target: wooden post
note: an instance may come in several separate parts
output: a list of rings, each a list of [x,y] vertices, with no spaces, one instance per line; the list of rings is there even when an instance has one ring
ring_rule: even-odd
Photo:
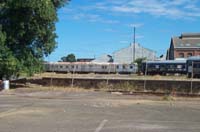
[[[191,73],[192,71],[191,76],[191,90],[190,92],[192,95],[193,91],[193,80],[194,72],[193,74],[194,70],[193,72],[194,66],[194,62],[192,60],[192,69]]]
[[[146,61],[145,69],[145,73],[144,84],[144,93],[146,90],[146,80],[147,70],[148,66]]]

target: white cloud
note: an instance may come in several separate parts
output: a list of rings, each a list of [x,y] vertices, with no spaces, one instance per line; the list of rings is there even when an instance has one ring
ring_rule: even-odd
[[[100,11],[117,13],[123,15],[124,15],[124,13],[132,15],[135,14],[139,14],[143,13],[148,14],[155,16],[163,16],[171,18],[180,18],[195,17],[199,17],[200,8],[198,5],[199,0],[122,0],[104,0],[104,1],[89,5],[90,6],[85,7],[86,10],[96,10]]]
[[[90,22],[98,22],[106,24],[116,24],[120,22],[116,20],[112,20],[106,19],[97,14],[93,14],[79,13],[80,14],[75,14],[72,18],[75,20],[82,20],[80,19],[85,20],[86,20]]]
[[[200,16],[200,0],[103,0],[99,2],[93,2],[93,0],[91,0],[91,2],[90,3],[86,2],[81,5],[77,6],[72,6],[66,7],[62,9],[62,14],[65,18],[66,16],[71,19],[78,20],[82,20],[94,23],[113,24],[117,24],[131,27],[135,27],[138,28],[143,26],[143,24],[141,23],[137,23],[129,24],[123,20],[123,17],[127,17],[138,16],[146,14],[157,17],[164,17],[172,19],[181,19],[194,20],[199,18]]]
[[[128,26],[132,27],[139,28],[143,26],[145,24],[141,23],[133,23]]]

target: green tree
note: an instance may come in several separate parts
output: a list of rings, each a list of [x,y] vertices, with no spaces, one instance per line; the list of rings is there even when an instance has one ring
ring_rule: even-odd
[[[138,58],[133,62],[136,63],[137,63],[138,68],[138,72],[141,72],[142,68],[142,63],[145,59],[146,61],[146,58]]]
[[[74,54],[69,54],[65,57],[63,57],[60,59],[64,62],[76,62],[76,58]]]
[[[18,74],[19,69],[19,65],[17,59],[13,56],[11,51],[9,50],[5,44],[6,37],[5,33],[2,32],[1,27],[0,25],[0,80],[4,78],[8,79],[10,77],[13,75],[13,76],[17,76]]]
[[[0,0],[0,26],[2,26],[2,33],[4,33],[5,37],[4,47],[9,51],[9,54],[18,61],[23,72],[29,73],[30,75],[41,70],[44,56],[47,56],[54,51],[57,46],[57,44],[55,40],[57,36],[55,32],[56,28],[55,29],[55,24],[58,20],[57,15],[57,10],[61,7],[65,5],[70,0]],[[0,53],[3,54],[5,53]]]

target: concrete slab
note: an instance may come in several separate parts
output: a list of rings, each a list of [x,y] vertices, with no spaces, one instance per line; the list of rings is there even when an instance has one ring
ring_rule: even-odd
[[[143,100],[132,96],[114,95],[102,92],[83,92],[75,93],[74,92],[61,94],[60,97],[52,95],[52,98],[46,99],[40,96],[32,94],[28,96],[10,95],[11,96],[0,95],[0,131],[3,132],[71,132],[172,132],[200,132],[200,102],[195,100],[170,102],[162,101]]]

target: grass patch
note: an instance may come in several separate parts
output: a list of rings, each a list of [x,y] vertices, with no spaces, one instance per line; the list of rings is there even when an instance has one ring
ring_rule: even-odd
[[[176,100],[174,96],[170,95],[166,95],[161,99],[164,101],[175,101]]]

